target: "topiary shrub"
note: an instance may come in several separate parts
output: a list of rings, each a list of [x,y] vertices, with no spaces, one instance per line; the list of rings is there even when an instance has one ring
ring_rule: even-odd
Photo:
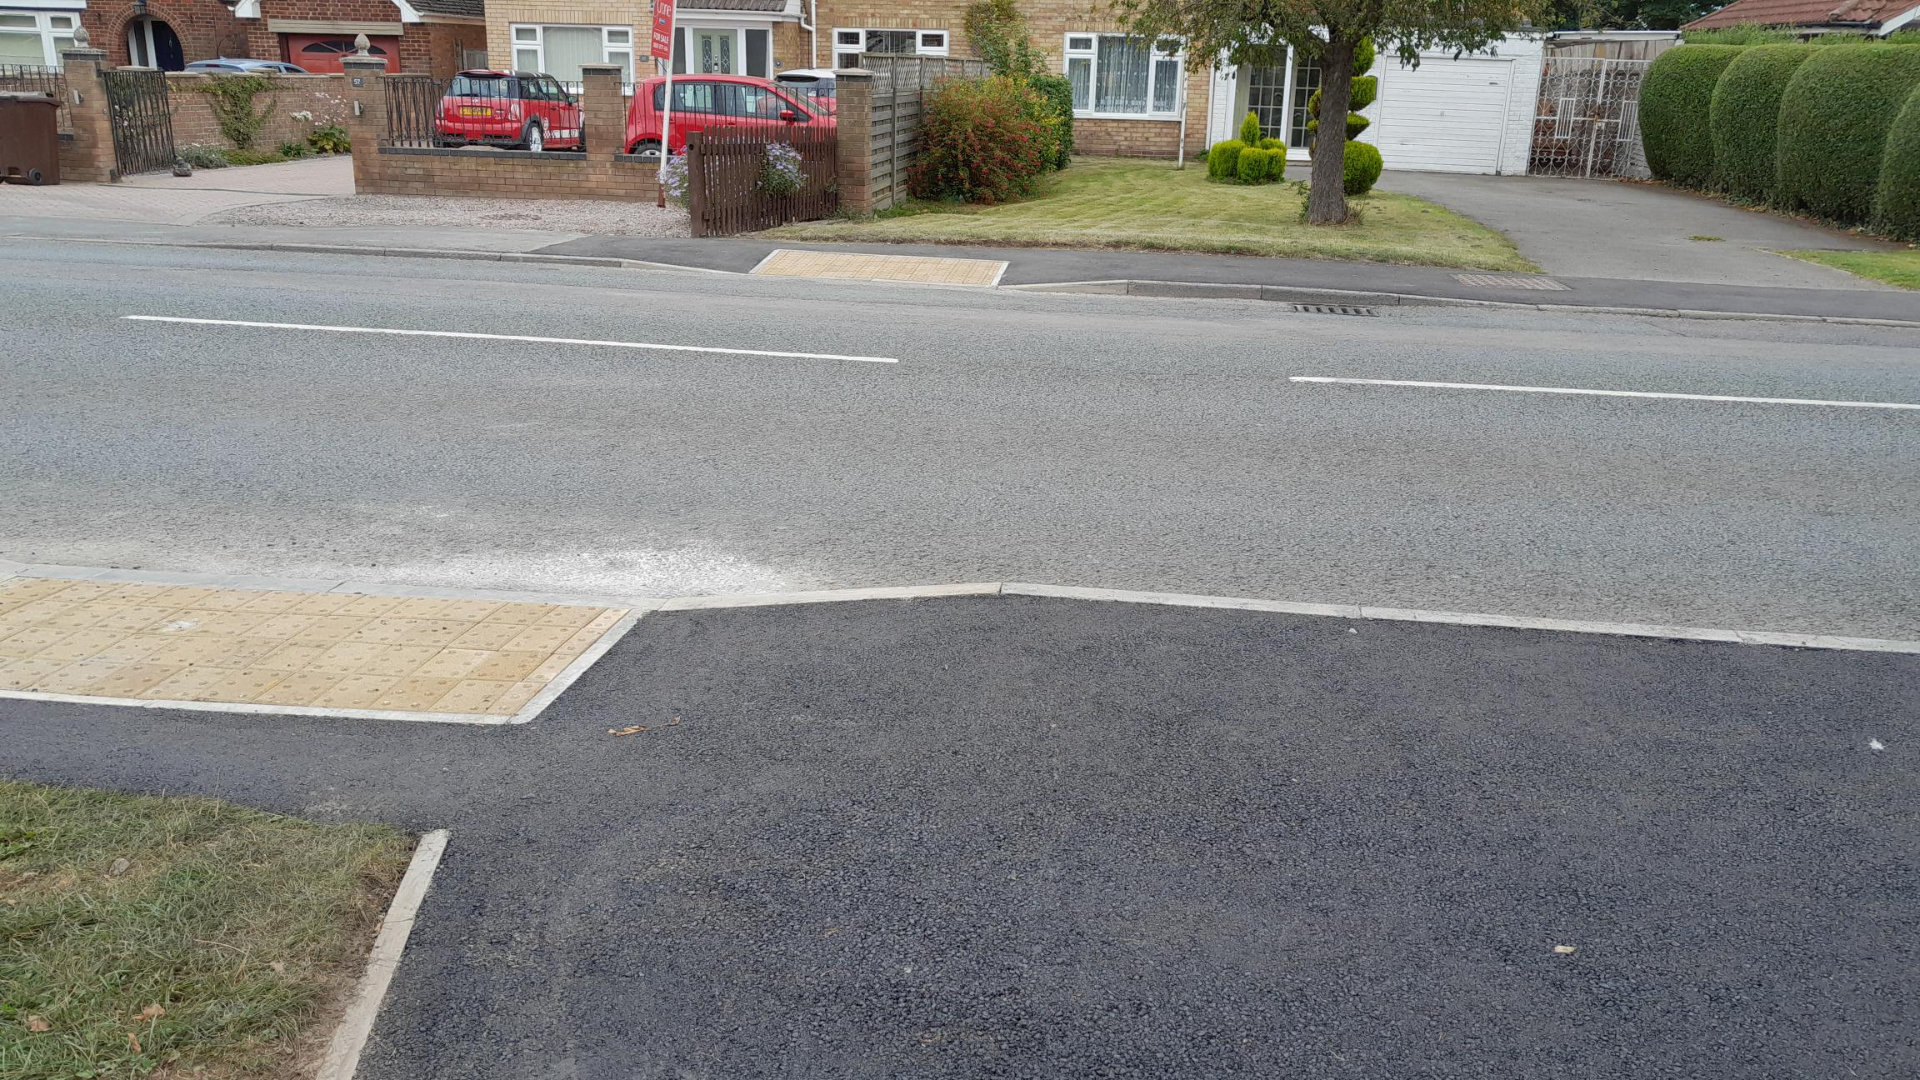
[[[1266,150],[1279,150],[1284,151],[1286,148],[1284,141],[1276,138],[1262,138],[1259,143],[1260,148]]]
[[[1647,69],[1641,86],[1639,112],[1642,140],[1649,169],[1655,178],[1690,187],[1707,188],[1714,184],[1715,164],[1709,117],[1714,87],[1725,68],[1744,50],[1740,46],[1682,45],[1659,55]]]
[[[1352,111],[1366,110],[1377,98],[1378,90],[1378,78],[1373,76],[1357,76],[1351,80],[1351,94],[1349,106]]]
[[[954,80],[926,93],[923,104],[921,153],[909,177],[909,189],[918,198],[995,204],[1028,194],[1048,164],[1044,155],[1054,139],[1045,121],[1035,118],[1040,111],[1038,94],[1020,80],[999,76],[990,78]]]
[[[1207,171],[1210,179],[1232,179],[1238,177],[1238,160],[1240,155],[1249,148],[1241,140],[1233,139],[1214,144],[1209,150],[1207,156]]]
[[[1379,150],[1370,143],[1348,142],[1345,149],[1343,180],[1343,189],[1348,196],[1358,196],[1367,193],[1378,180],[1383,169],[1383,159]]]
[[[1055,122],[1055,161],[1050,164],[1053,169],[1065,169],[1074,150],[1072,83],[1063,75],[1042,74],[1029,79],[1029,84],[1048,104],[1050,114]]]
[[[1904,240],[1920,240],[1920,87],[1911,92],[1890,126],[1884,148],[1882,169],[1878,183],[1872,225],[1878,231]]]
[[[1799,66],[1787,84],[1779,114],[1777,182],[1781,205],[1847,224],[1866,223],[1875,213],[1875,196],[1883,169],[1883,152],[1895,117],[1920,80],[1920,49],[1901,45],[1862,45],[1819,49]]]
[[[1744,50],[1725,69],[1713,89],[1709,114],[1716,173],[1720,186],[1733,197],[1760,202],[1775,202],[1777,174],[1776,154],[1780,107],[1791,75],[1814,53],[1810,47],[1799,45],[1763,45]]]
[[[1239,154],[1237,165],[1237,178],[1243,183],[1264,183],[1270,171],[1269,161],[1273,152],[1250,146]]]
[[[1263,138],[1262,130],[1257,114],[1250,111],[1245,118],[1240,126],[1239,135],[1239,141],[1248,146],[1258,146]]]

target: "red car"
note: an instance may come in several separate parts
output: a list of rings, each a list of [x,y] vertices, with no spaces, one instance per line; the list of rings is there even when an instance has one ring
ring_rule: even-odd
[[[582,111],[576,99],[552,76],[537,73],[484,70],[469,70],[458,73],[441,99],[435,121],[435,145],[450,147],[477,144],[535,151],[555,149],[584,149]]]
[[[756,127],[772,132],[794,126],[836,128],[836,116],[817,107],[803,96],[765,79],[738,75],[678,75],[673,78],[674,100],[671,119],[671,152],[684,153],[687,133],[719,128]],[[628,153],[656,159],[660,154],[662,117],[665,103],[665,76],[641,81],[632,99],[627,120],[626,144]]]

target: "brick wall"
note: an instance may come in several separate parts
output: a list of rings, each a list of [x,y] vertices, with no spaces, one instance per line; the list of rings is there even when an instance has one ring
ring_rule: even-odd
[[[615,201],[656,200],[658,166],[617,153],[624,135],[627,106],[617,68],[602,66],[588,68],[581,98],[587,153],[451,149],[380,146],[387,132],[386,90],[377,60],[362,72],[357,61],[348,59],[346,79],[349,100],[360,104],[360,116],[347,115],[352,142],[356,193],[437,196]]]
[[[267,110],[269,116],[254,146],[268,150],[289,141],[303,141],[316,127],[332,124],[344,124],[350,109],[343,76],[337,75],[272,76],[273,88],[256,96],[254,104],[255,111]],[[175,147],[194,145],[232,146],[221,131],[208,94],[195,90],[219,77],[172,72],[168,77]],[[310,119],[293,115],[308,112]]]
[[[239,57],[248,55],[250,20],[235,19],[230,8],[216,0],[148,0],[146,15],[170,25],[180,39],[184,59],[188,62],[222,56]],[[107,53],[107,66],[125,66],[133,63],[128,48],[128,27],[138,16],[134,10],[134,0],[92,0],[80,14],[82,24],[89,32],[94,47]]]
[[[970,0],[908,0],[904,3],[881,4],[871,0],[818,0],[823,63],[830,63],[830,35],[835,27],[853,27],[948,30],[951,57],[977,56],[961,25]],[[1161,120],[1105,120],[1075,119],[1076,146],[1080,153],[1175,157],[1179,139],[1178,123]],[[1064,37],[1069,32],[1119,32],[1122,28],[1116,19],[1098,12],[1087,0],[1020,0],[1019,7],[1027,19],[1033,42],[1047,56],[1049,70],[1063,74]],[[1189,156],[1205,151],[1206,123],[1210,68],[1189,58],[1187,69],[1187,143]]]

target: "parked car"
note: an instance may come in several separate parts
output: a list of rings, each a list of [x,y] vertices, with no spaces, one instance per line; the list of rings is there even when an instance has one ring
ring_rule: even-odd
[[[792,126],[836,128],[835,116],[788,88],[779,87],[767,79],[726,75],[688,75],[673,77],[674,99],[671,122],[671,153],[685,152],[687,133],[720,128],[759,127],[771,133]],[[626,136],[627,153],[658,159],[661,143],[662,113],[665,103],[665,76],[641,81],[630,104]]]
[[[582,112],[577,100],[551,75],[524,71],[466,70],[457,74],[440,101],[435,122],[435,144],[444,147],[482,145],[537,151],[560,149],[584,149]]]
[[[790,90],[808,99],[820,110],[832,114],[837,112],[836,92],[837,82],[832,69],[795,69],[774,74],[773,80],[777,85]]]
[[[185,65],[184,70],[191,73],[230,74],[309,74],[306,69],[298,65],[286,62],[238,58],[218,58],[198,61]]]

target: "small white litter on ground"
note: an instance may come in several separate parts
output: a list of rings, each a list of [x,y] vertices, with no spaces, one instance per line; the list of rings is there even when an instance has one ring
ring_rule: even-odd
[[[1885,745],[1876,738],[1870,738],[1868,741],[1868,748],[1875,751],[1885,751]]]

